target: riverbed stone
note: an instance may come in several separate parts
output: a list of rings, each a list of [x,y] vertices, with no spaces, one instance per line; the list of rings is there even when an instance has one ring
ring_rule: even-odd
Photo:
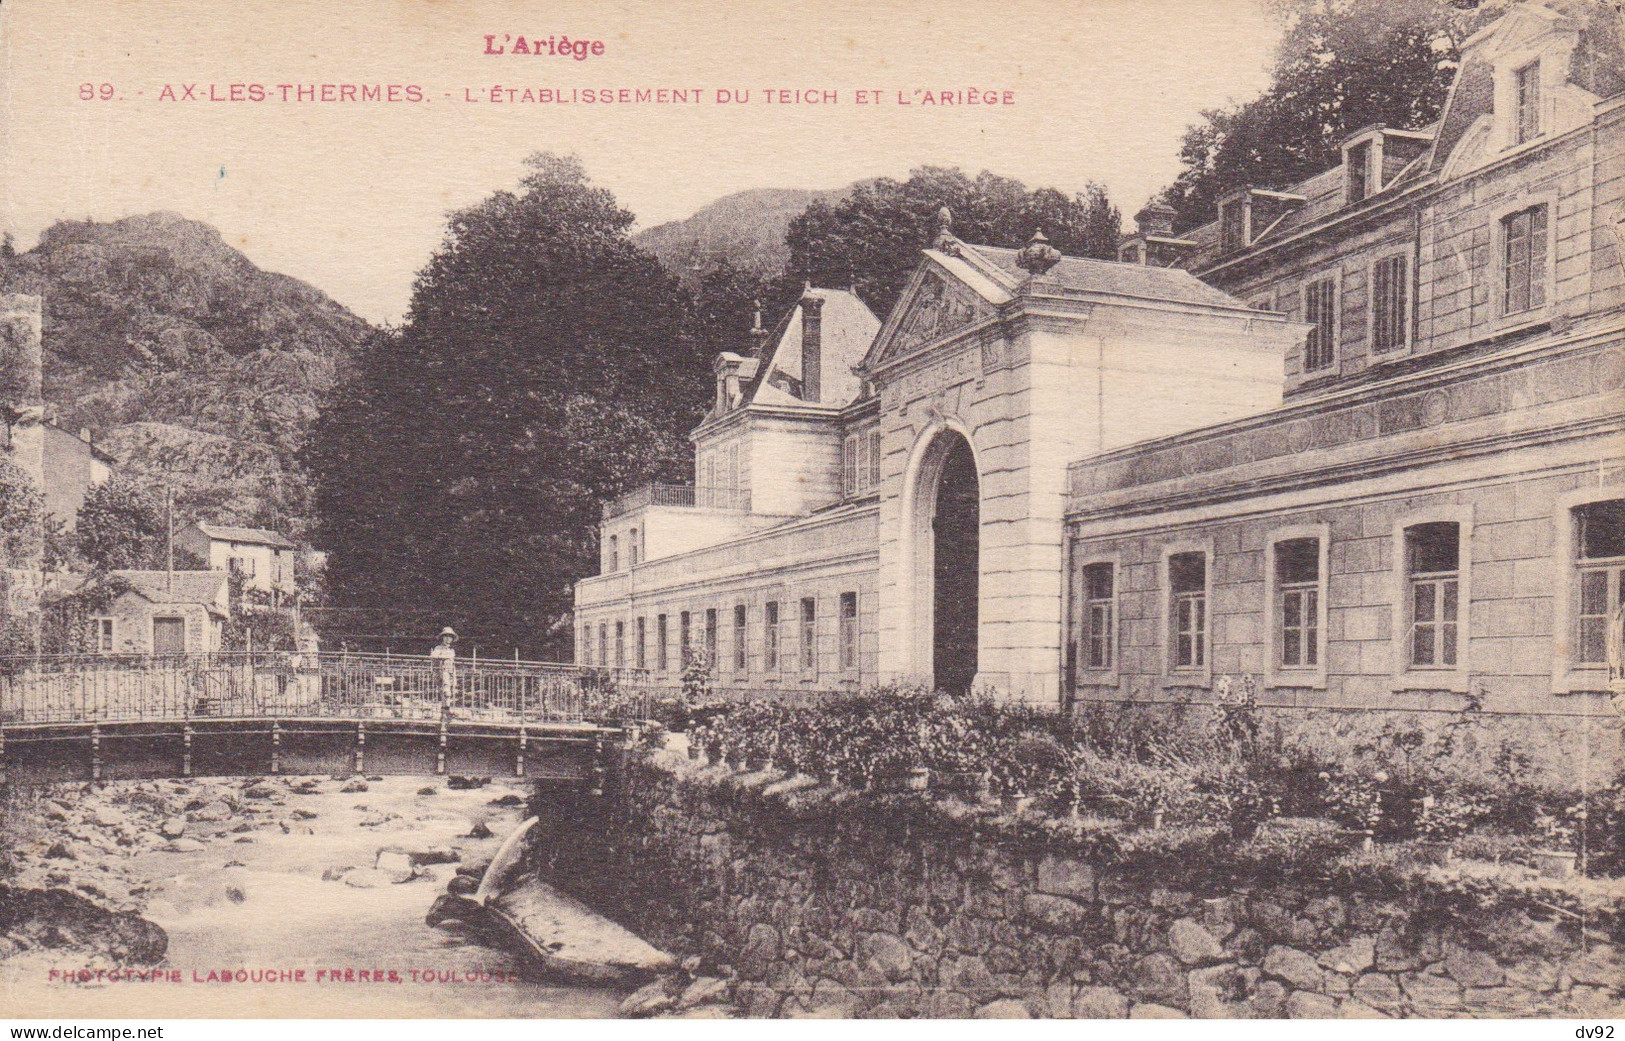
[[[194,838],[181,837],[167,843],[162,848],[169,852],[184,853],[200,852],[206,848],[206,844]]]
[[[1088,1019],[1121,1019],[1127,1017],[1130,1003],[1127,997],[1113,987],[1105,986],[1083,986],[1073,998],[1071,1014],[1073,1018]]]
[[[703,1005],[724,1002],[728,999],[728,981],[715,977],[699,977],[688,985],[677,1000],[676,1007],[680,1010],[693,1008]]]
[[[859,957],[883,974],[890,982],[899,982],[911,977],[913,966],[913,954],[907,944],[891,933],[877,932],[868,935],[859,945]]]
[[[1320,1019],[1335,1018],[1337,1014],[1337,1004],[1335,1000],[1322,994],[1299,990],[1289,996],[1285,1004],[1285,1012],[1288,1019]]]
[[[1184,918],[1175,921],[1169,928],[1168,937],[1169,947],[1174,956],[1186,965],[1195,966],[1209,964],[1223,960],[1224,954],[1222,946],[1217,938],[1203,926],[1192,919]]]
[[[986,1004],[976,1009],[972,1018],[986,1020],[1016,1020],[1033,1018],[1030,1010],[1024,1002],[1009,998],[1002,998]]]
[[[170,839],[178,839],[186,832],[187,822],[182,818],[171,818],[164,821],[160,827],[161,834]]]
[[[190,817],[193,821],[204,822],[220,822],[230,819],[233,814],[231,807],[225,802],[221,800],[212,800],[205,803],[197,809],[190,812]]]
[[[1148,1002],[1134,1005],[1129,1014],[1128,1018],[1132,1020],[1155,1019],[1186,1019],[1190,1018],[1186,1013],[1178,1009],[1156,1003]]]
[[[1315,958],[1296,948],[1278,945],[1269,949],[1262,964],[1263,971],[1267,974],[1281,979],[1299,989],[1317,990],[1322,986],[1323,974]]]

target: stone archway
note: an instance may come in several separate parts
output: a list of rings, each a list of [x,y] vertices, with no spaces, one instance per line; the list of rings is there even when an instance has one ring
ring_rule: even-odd
[[[980,487],[974,452],[964,433],[944,426],[927,437],[917,453],[905,509],[909,545],[908,588],[905,616],[908,620],[911,673],[928,680],[938,689],[962,692],[970,688],[979,670],[980,590]]]

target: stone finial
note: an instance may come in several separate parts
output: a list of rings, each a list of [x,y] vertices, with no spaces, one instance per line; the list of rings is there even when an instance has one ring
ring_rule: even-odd
[[[1057,264],[1062,257],[1061,253],[1050,245],[1048,240],[1041,230],[1035,230],[1033,237],[1025,247],[1017,253],[1015,260],[1018,266],[1035,276],[1043,275]]]
[[[951,210],[946,206],[942,206],[936,216],[936,225],[933,233],[932,240],[934,247],[940,249],[953,243]]]

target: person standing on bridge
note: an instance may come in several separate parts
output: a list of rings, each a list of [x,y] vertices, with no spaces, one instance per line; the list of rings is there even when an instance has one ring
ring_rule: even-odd
[[[444,713],[449,714],[455,685],[455,663],[456,657],[454,645],[458,637],[453,629],[448,626],[441,631],[439,643],[430,651],[431,662],[437,664],[440,677],[442,707]]]

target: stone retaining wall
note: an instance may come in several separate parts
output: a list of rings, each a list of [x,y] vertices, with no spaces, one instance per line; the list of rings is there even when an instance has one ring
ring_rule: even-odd
[[[1620,1015],[1625,963],[1609,927],[1591,923],[1584,944],[1568,912],[1543,913],[1537,900],[1482,901],[1439,886],[1387,892],[1241,877],[1194,864],[1181,878],[1157,877],[1058,844],[966,808],[956,814],[922,798],[835,793],[761,775],[735,775],[663,755],[629,764],[622,784],[601,800],[544,806],[538,840],[544,874],[704,973],[732,980],[733,1002],[749,1016],[1114,1017],[1297,1017]]]

